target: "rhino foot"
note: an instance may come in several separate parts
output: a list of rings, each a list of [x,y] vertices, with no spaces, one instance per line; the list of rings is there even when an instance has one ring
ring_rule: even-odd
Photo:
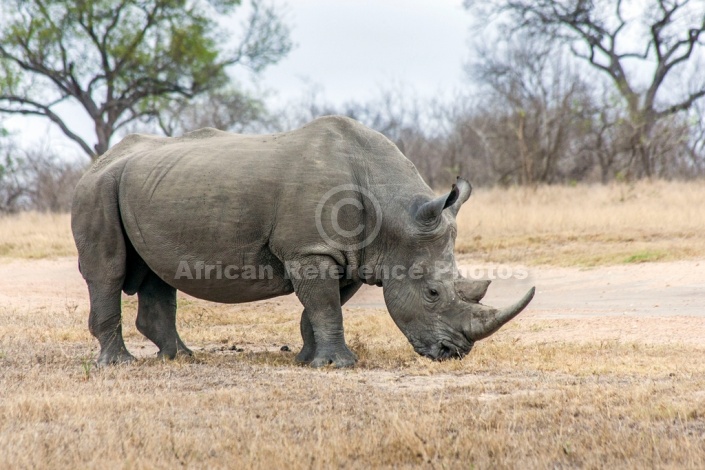
[[[315,354],[315,347],[307,347],[305,344],[295,358],[295,361],[300,364],[310,364],[314,360]]]
[[[188,348],[177,335],[177,354],[189,356],[193,356],[194,355],[193,351]]]
[[[177,347],[176,352],[170,351],[169,352],[161,350],[157,353],[157,357],[161,359],[168,359],[172,360],[179,356],[184,356],[193,357],[193,351],[186,347],[181,344]]]
[[[102,351],[98,358],[96,362],[96,366],[100,368],[112,365],[121,364],[126,364],[131,362],[135,360],[134,356],[133,356],[125,349],[119,349],[121,350],[110,352],[112,351]]]
[[[342,347],[335,350],[317,352],[310,362],[310,366],[316,368],[325,367],[331,365],[337,368],[346,368],[353,367],[357,361],[357,356],[345,346]]]

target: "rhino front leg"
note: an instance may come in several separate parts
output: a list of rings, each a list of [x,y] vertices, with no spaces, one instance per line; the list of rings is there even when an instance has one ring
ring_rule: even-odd
[[[136,324],[138,330],[160,348],[158,356],[173,359],[178,354],[193,355],[192,351],[185,346],[178,334],[176,327],[176,289],[167,284],[150,270],[138,290],[138,312]]]
[[[296,361],[300,363],[308,364],[312,362],[314,358],[316,350],[316,344],[313,329],[306,308],[302,313],[300,325],[301,334],[303,339],[303,345],[302,350],[296,355]],[[359,282],[353,284],[347,285],[340,288],[340,301],[342,307],[359,289],[363,284]]]
[[[313,359],[315,354],[316,348],[315,338],[312,325],[311,325],[308,314],[306,309],[304,309],[301,316],[300,325],[300,330],[303,341],[303,346],[301,350],[297,355],[295,359],[298,362],[304,364],[309,364]]]
[[[301,272],[292,274],[292,282],[296,293],[304,308],[301,327],[305,345],[301,353],[297,356],[313,367],[320,367],[330,365],[337,367],[352,367],[357,360],[356,355],[346,346],[344,337],[341,304],[342,298],[338,280],[330,276],[330,268],[335,267],[336,263],[326,257],[312,257],[303,264]],[[314,350],[313,357],[309,360],[305,360],[310,353],[311,344]]]

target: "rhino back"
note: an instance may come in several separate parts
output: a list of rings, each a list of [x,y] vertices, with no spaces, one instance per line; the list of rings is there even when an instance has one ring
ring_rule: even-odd
[[[138,138],[132,143],[133,152],[124,165],[120,180],[119,201],[121,217],[128,237],[139,254],[157,274],[175,287],[197,296],[214,300],[237,302],[255,300],[291,292],[291,283],[285,279],[283,262],[304,254],[330,251],[316,230],[315,207],[330,188],[349,183],[364,185],[369,177],[369,165],[392,149],[368,148],[364,145],[394,145],[384,139],[373,144],[367,129],[349,120],[337,118],[318,119],[302,129],[281,134],[246,136],[204,129],[180,138],[146,142]],[[198,283],[173,278],[184,260],[191,266],[197,263],[245,266],[273,266],[274,278],[256,282],[230,279],[221,279]]]

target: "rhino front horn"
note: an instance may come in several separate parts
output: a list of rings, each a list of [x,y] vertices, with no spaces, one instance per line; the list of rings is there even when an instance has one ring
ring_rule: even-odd
[[[535,293],[535,287],[532,287],[524,296],[522,299],[513,305],[504,309],[497,309],[479,304],[472,306],[469,322],[464,330],[465,335],[469,338],[474,341],[480,340],[491,335],[516,316],[528,305],[533,298]]]

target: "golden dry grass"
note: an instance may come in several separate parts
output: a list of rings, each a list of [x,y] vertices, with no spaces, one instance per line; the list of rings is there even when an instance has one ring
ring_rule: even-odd
[[[704,258],[705,253],[705,185],[702,181],[688,182],[644,181],[632,184],[623,183],[606,186],[543,186],[535,188],[477,189],[458,217],[459,231],[457,250],[473,259],[498,263],[511,263],[591,266],[597,265]]]
[[[346,322],[350,343],[361,358],[355,370],[314,370],[293,365],[293,352],[280,352],[280,346],[300,347],[296,315],[278,300],[240,306],[217,305],[190,299],[180,299],[181,334],[191,345],[198,345],[195,358],[163,363],[153,357],[154,349],[134,330],[134,300],[126,301],[125,325],[128,348],[144,357],[132,365],[96,370],[91,365],[97,349],[85,328],[86,309],[71,302],[3,310],[0,319],[0,468],[391,468],[645,468],[704,468],[705,460],[705,347],[677,343],[600,341],[574,342],[536,340],[535,329],[556,325],[548,320],[519,323],[483,342],[463,361],[434,363],[417,357],[384,310],[354,309],[348,313]]]
[[[53,214],[30,212],[24,212],[16,215],[0,217],[0,258],[20,258],[37,259],[51,257],[69,256],[76,255],[76,250],[71,233],[69,214]]]
[[[685,259],[699,259],[705,256],[705,185],[701,182],[668,182],[658,181],[604,186],[542,186],[537,188],[477,189],[459,216],[458,253],[466,259],[483,262],[587,266]],[[43,258],[76,255],[70,232],[70,220],[67,214],[52,215],[48,214],[24,213],[16,216],[0,217],[0,258]]]

